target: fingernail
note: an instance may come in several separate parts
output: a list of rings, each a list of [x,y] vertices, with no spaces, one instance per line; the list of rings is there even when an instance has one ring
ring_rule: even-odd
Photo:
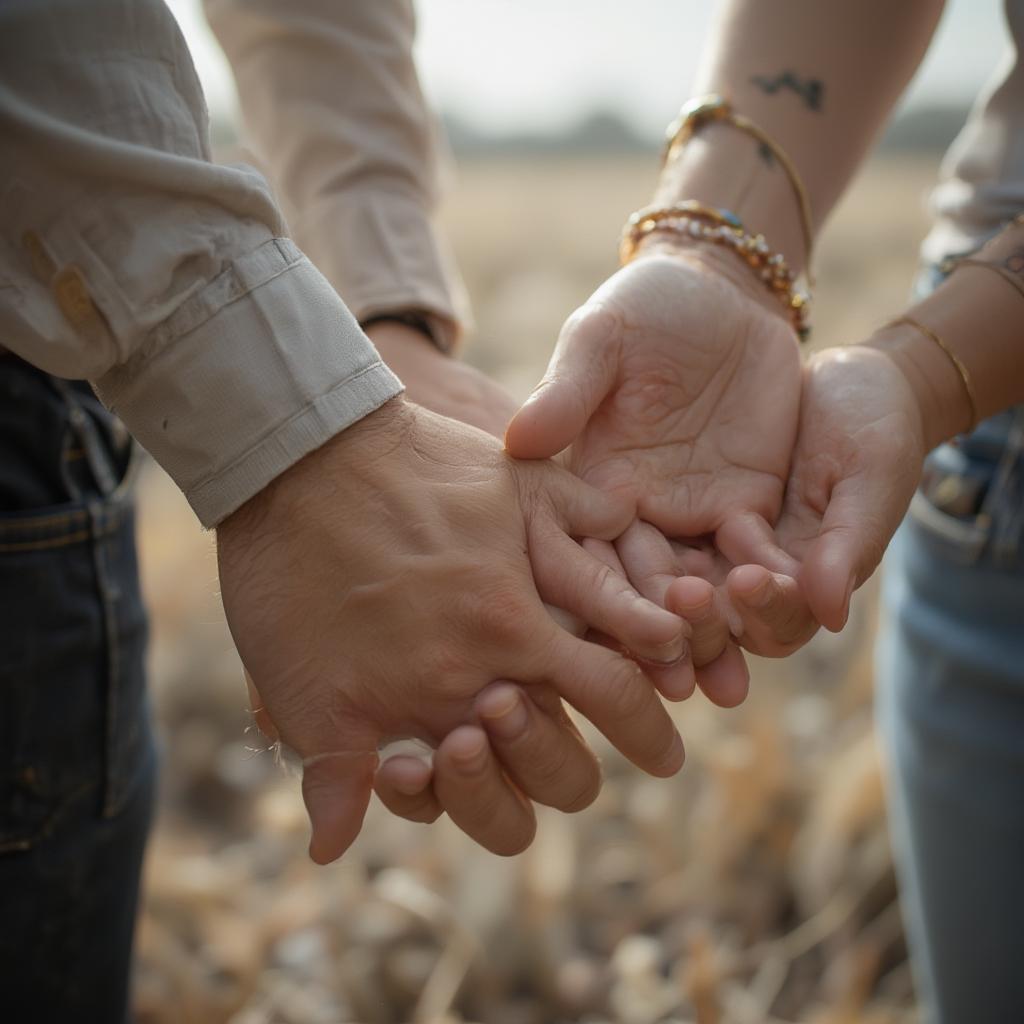
[[[477,731],[468,743],[463,743],[455,753],[456,759],[462,767],[470,769],[478,769],[483,767],[486,758],[487,744],[486,737]]]
[[[672,640],[655,648],[645,660],[662,667],[670,667],[680,662],[688,653],[686,642],[681,634]]]
[[[392,783],[395,789],[403,795],[411,797],[420,795],[427,788],[425,779],[408,776],[397,776]]]
[[[501,690],[498,695],[492,699],[483,715],[489,730],[494,732],[498,737],[508,740],[516,738],[526,729],[528,721],[528,712],[518,692],[511,688]]]
[[[771,577],[766,577],[758,587],[744,598],[745,602],[749,605],[756,608],[763,608],[770,602],[772,595],[772,581]]]
[[[689,698],[693,694],[696,683],[696,673],[691,663],[685,658],[681,658],[674,667],[675,671],[668,680],[659,680],[658,689],[666,699],[673,701],[681,701]]]

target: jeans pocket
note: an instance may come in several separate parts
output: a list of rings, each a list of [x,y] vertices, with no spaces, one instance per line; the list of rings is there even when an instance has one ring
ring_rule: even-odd
[[[55,828],[65,810],[93,790],[98,812],[110,817],[123,805],[152,753],[143,683],[146,622],[136,568],[132,503],[121,497],[0,516],[0,619],[3,641],[0,645],[0,853],[29,849]]]
[[[939,508],[920,491],[913,496],[908,513],[910,523],[928,543],[935,557],[950,563],[964,566],[977,564],[982,558],[988,542],[990,532],[986,523],[974,517],[968,518],[950,514]]]

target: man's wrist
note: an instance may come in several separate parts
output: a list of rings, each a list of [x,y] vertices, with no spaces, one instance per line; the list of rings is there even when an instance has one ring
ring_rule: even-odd
[[[367,470],[377,466],[405,442],[414,408],[400,394],[390,399],[374,410],[337,433],[322,445],[291,465],[218,525],[218,537],[226,530],[232,533],[254,529],[269,517],[296,525],[308,510],[310,486],[322,490],[331,481],[341,486],[330,485],[335,494],[344,494],[347,477],[362,477]]]
[[[415,310],[399,310],[375,313],[360,320],[360,325],[364,332],[369,332],[373,327],[383,324],[397,324],[415,332],[440,352],[447,355],[450,351],[450,347],[440,326],[430,314]]]

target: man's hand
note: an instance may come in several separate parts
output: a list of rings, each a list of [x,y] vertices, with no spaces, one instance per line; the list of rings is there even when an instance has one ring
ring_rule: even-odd
[[[405,384],[407,399],[431,411],[478,428],[500,439],[517,405],[508,392],[477,369],[441,352],[417,330],[401,323],[382,321],[370,325],[367,333],[386,363]]]
[[[496,683],[483,691],[474,704],[480,724],[462,726],[443,740],[429,758],[401,754],[389,756],[381,762],[373,785],[378,796],[392,812],[413,821],[431,823],[443,812],[476,841],[495,852],[517,849],[529,842],[537,826],[531,803],[524,796],[569,813],[589,805],[601,790],[600,763],[576,728],[555,691],[544,685],[531,686],[528,693],[511,683]],[[500,439],[517,406],[510,394],[479,370],[441,352],[417,330],[399,322],[379,321],[366,330],[383,358],[406,385],[406,398],[429,410],[481,429]],[[565,614],[549,609],[559,622],[579,635],[583,624],[569,622]]]
[[[682,646],[680,620],[645,600],[571,539],[574,535],[615,539],[635,513],[630,501],[601,494],[550,463],[518,464],[482,433],[395,399],[292,467],[218,528],[218,552],[224,608],[240,654],[282,739],[305,760],[303,792],[314,829],[310,855],[322,863],[338,857],[356,836],[365,812],[382,739],[414,735],[433,745],[476,718],[475,699],[493,680],[512,679],[528,687],[548,683],[592,721],[627,756],[652,774],[670,775],[682,765],[682,742],[649,683],[630,659],[567,634],[545,613],[542,600],[570,611],[648,660],[665,662],[677,658]]]

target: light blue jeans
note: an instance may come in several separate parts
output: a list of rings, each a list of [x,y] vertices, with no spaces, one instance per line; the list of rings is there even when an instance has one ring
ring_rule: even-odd
[[[890,818],[912,964],[926,1024],[1021,1024],[1024,1020],[1024,406],[987,421],[956,446],[944,445],[929,456],[924,483],[886,556],[883,595],[885,614],[877,654],[878,712],[890,770]]]

